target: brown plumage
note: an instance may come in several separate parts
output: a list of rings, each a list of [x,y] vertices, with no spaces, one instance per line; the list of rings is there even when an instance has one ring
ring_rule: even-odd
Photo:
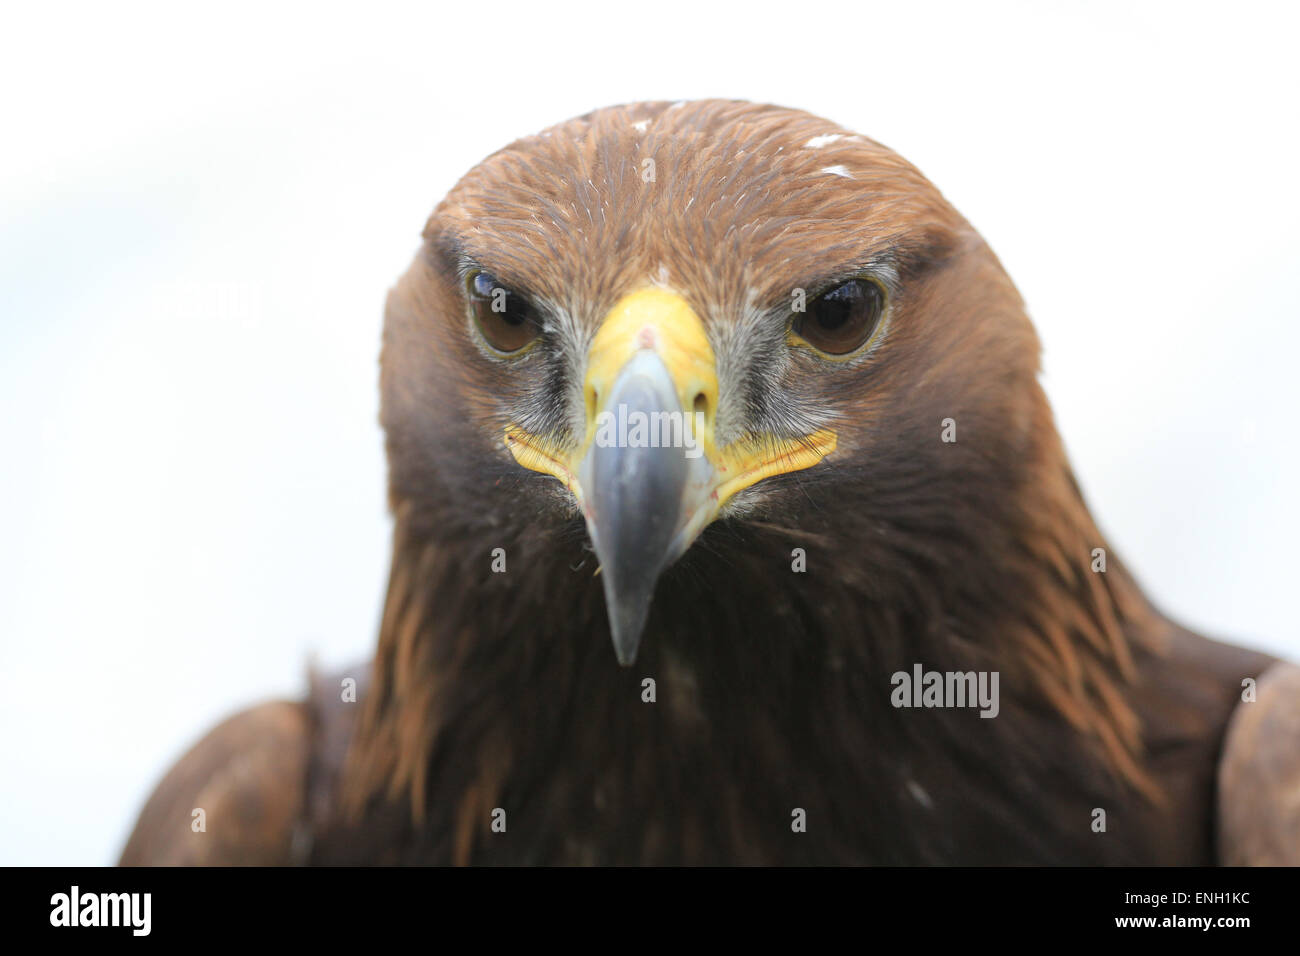
[[[251,739],[223,727],[180,762],[146,809],[122,861],[553,863],[1173,863],[1298,861],[1297,808],[1280,795],[1300,777],[1295,740],[1277,741],[1278,727],[1296,727],[1294,668],[1187,632],[1155,611],[1108,548],[1104,573],[1093,568],[1095,549],[1107,547],[1081,498],[1037,379],[1039,344],[1019,297],[988,245],[913,167],[888,149],[806,113],[730,101],[637,104],[598,111],[510,145],[470,171],[429,218],[421,251],[388,299],[381,386],[395,527],[391,576],[375,659],[357,704],[340,702],[336,680],[323,679],[289,722],[279,708],[238,719],[286,731]],[[607,518],[577,489],[522,465],[502,436],[518,426],[560,457],[586,454],[596,331],[623,297],[647,286],[672,291],[704,328],[716,367],[716,393],[701,391],[717,447],[809,445],[820,428],[834,431],[833,452],[740,490],[657,580],[644,628],[614,637],[620,654],[641,652],[632,668],[619,668],[609,642],[621,585],[603,591],[588,530]],[[871,346],[835,361],[790,337],[792,291],[814,295],[852,277],[870,277],[889,302]],[[893,707],[891,674],[925,669],[1000,673],[1000,714],[984,720],[973,709]],[[537,309],[536,344],[515,359],[492,353],[467,310],[465,279],[480,269]],[[221,782],[223,814],[208,809],[208,848],[193,851],[188,809]],[[1242,682],[1273,668],[1254,703],[1242,704]],[[656,680],[657,702],[642,701],[643,678]],[[792,572],[793,549],[806,552],[807,572]],[[794,809],[806,811],[806,833],[791,830]],[[491,829],[495,808],[507,813],[506,832]],[[490,568],[498,547],[509,562],[503,574]],[[1243,814],[1246,798],[1268,809]]]

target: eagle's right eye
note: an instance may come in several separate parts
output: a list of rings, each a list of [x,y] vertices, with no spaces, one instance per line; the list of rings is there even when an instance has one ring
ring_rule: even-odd
[[[489,346],[500,353],[508,354],[521,351],[541,333],[541,323],[532,304],[521,295],[503,285],[491,274],[477,269],[466,276],[466,293],[478,328]]]

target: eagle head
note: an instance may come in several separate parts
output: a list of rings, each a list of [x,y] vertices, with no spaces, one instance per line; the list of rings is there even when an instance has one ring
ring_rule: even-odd
[[[599,110],[518,141],[487,158],[456,185],[427,221],[422,249],[388,300],[383,363],[383,419],[388,439],[393,501],[402,519],[452,540],[587,542],[596,555],[614,651],[625,666],[635,659],[660,577],[710,533],[735,535],[746,526],[788,529],[794,547],[828,535],[861,553],[837,572],[870,585],[902,553],[925,554],[992,529],[1052,431],[1036,385],[1038,344],[1015,290],[984,242],[916,168],[880,144],[802,111],[737,102],[639,103]]]

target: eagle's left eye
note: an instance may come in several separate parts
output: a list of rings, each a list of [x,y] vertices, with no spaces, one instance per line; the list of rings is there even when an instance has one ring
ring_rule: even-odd
[[[826,354],[840,356],[855,352],[871,338],[879,324],[884,310],[885,296],[879,284],[869,279],[856,278],[847,281],[823,293],[810,303],[805,311],[794,316],[791,326],[792,331],[810,345]]]
[[[537,338],[541,330],[541,323],[534,307],[525,297],[501,284],[492,274],[477,269],[466,277],[466,293],[477,325],[484,338],[493,349],[503,353],[518,352]]]

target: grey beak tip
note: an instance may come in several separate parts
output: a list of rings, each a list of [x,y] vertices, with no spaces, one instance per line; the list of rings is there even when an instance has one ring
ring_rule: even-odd
[[[624,667],[630,667],[635,663],[648,614],[649,595],[633,595],[620,598],[607,584],[606,592],[612,641],[619,664]]]

